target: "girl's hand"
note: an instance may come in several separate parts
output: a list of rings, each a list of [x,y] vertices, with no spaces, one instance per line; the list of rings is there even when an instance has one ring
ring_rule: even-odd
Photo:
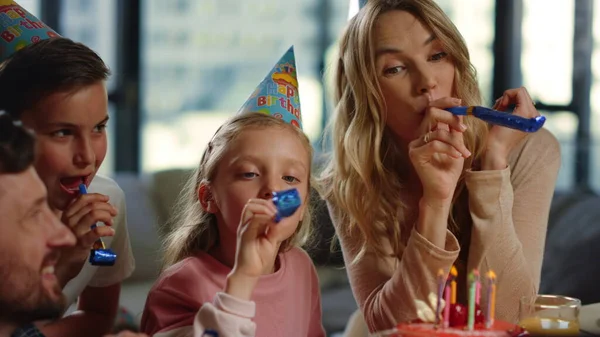
[[[293,234],[298,224],[296,220],[289,218],[284,218],[278,223],[273,222],[277,211],[275,206],[271,200],[257,199],[250,199],[243,210],[237,234],[237,244],[235,264],[232,271],[228,277],[228,283],[224,292],[242,299],[249,300],[255,285],[260,276],[273,272],[276,259],[281,243]]]
[[[512,150],[526,137],[527,133],[521,131],[495,125],[491,129],[488,136],[485,150],[482,157],[482,170],[501,170],[506,168],[508,163],[508,157]],[[497,99],[493,109],[503,111],[507,109],[510,105],[515,104],[515,108],[512,114],[527,118],[536,117],[540,115],[535,106],[533,101],[524,87],[506,90],[503,95]]]
[[[464,159],[471,155],[470,151],[464,146],[463,134],[467,127],[462,123],[462,118],[442,109],[460,105],[460,100],[447,97],[432,101],[430,107],[426,110],[425,117],[420,127],[422,136],[413,141],[409,145],[409,157],[420,179],[423,190],[423,198],[426,202],[445,205],[450,203],[459,178],[463,169]]]
[[[73,247],[69,247],[62,250],[60,259],[57,264],[57,275],[63,286],[71,279],[78,275],[86,260],[95,241],[100,238],[114,235],[113,223],[113,219],[118,213],[116,208],[108,203],[108,197],[102,194],[90,193],[91,194],[80,195],[62,214],[62,222],[70,228],[77,238],[77,244]],[[102,222],[107,226],[98,226],[93,229],[90,227],[98,222]]]

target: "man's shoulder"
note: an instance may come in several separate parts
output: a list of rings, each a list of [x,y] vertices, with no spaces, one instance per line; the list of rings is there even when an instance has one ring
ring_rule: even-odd
[[[45,335],[39,330],[35,324],[31,323],[28,324],[17,329],[9,336],[11,337],[45,337]]]

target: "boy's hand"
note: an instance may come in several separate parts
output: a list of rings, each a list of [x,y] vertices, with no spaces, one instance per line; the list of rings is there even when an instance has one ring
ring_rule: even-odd
[[[56,274],[63,287],[70,280],[79,274],[90,252],[95,241],[102,237],[114,236],[113,219],[118,213],[117,209],[108,203],[109,197],[101,194],[91,193],[90,194],[80,195],[62,214],[62,222],[70,228],[77,238],[77,244],[73,247],[64,248],[61,252],[61,257],[58,262],[56,268]],[[90,227],[98,222],[102,222],[107,226],[98,226],[93,229]]]

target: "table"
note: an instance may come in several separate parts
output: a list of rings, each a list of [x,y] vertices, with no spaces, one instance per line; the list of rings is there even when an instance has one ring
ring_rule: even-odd
[[[579,318],[580,328],[581,333],[580,336],[600,336],[600,303],[595,303],[593,304],[585,305],[581,307]]]
[[[600,336],[600,303],[593,303],[595,304],[584,305],[581,309],[579,318],[580,326],[580,330],[590,335]]]

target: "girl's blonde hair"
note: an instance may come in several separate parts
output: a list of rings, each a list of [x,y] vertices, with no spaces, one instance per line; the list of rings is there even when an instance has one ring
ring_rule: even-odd
[[[277,128],[287,129],[300,139],[306,150],[309,157],[309,171],[312,164],[313,149],[308,138],[300,129],[270,115],[262,113],[245,113],[232,118],[219,128],[205,150],[199,165],[188,180],[181,194],[174,212],[175,216],[170,231],[165,237],[163,269],[168,267],[199,251],[207,252],[218,244],[219,232],[216,216],[203,210],[198,197],[198,190],[202,183],[210,183],[215,177],[220,160],[227,151],[227,145],[234,141],[244,131],[250,129]],[[308,195],[306,198],[306,205],[304,209],[303,219],[292,236],[281,244],[280,251],[286,251],[292,247],[305,245],[311,237],[311,209]],[[308,187],[310,192],[311,182],[309,178]]]
[[[394,10],[408,11],[421,21],[441,42],[455,66],[454,95],[462,99],[463,105],[479,105],[481,100],[476,77],[476,72],[470,61],[466,44],[455,26],[433,0],[369,0],[366,5],[349,23],[341,38],[334,82],[334,97],[336,109],[330,130],[333,153],[320,178],[322,196],[333,204],[339,224],[338,229],[362,239],[355,262],[366,254],[367,248],[380,256],[387,255],[380,240],[383,236],[388,237],[394,254],[399,257],[404,247],[401,240],[401,230],[410,230],[405,218],[407,207],[401,200],[404,188],[402,181],[410,164],[407,154],[401,151],[386,126],[385,103],[377,78],[373,32],[376,21],[382,14]],[[464,133],[465,146],[474,154],[465,160],[464,169],[472,168],[481,154],[488,128],[486,124],[474,118],[464,118],[469,130]],[[463,171],[454,195],[453,208],[449,219],[450,229],[454,234],[459,234],[459,226],[470,226],[470,220],[465,217],[464,207],[468,207],[465,194],[461,194],[465,187]]]

